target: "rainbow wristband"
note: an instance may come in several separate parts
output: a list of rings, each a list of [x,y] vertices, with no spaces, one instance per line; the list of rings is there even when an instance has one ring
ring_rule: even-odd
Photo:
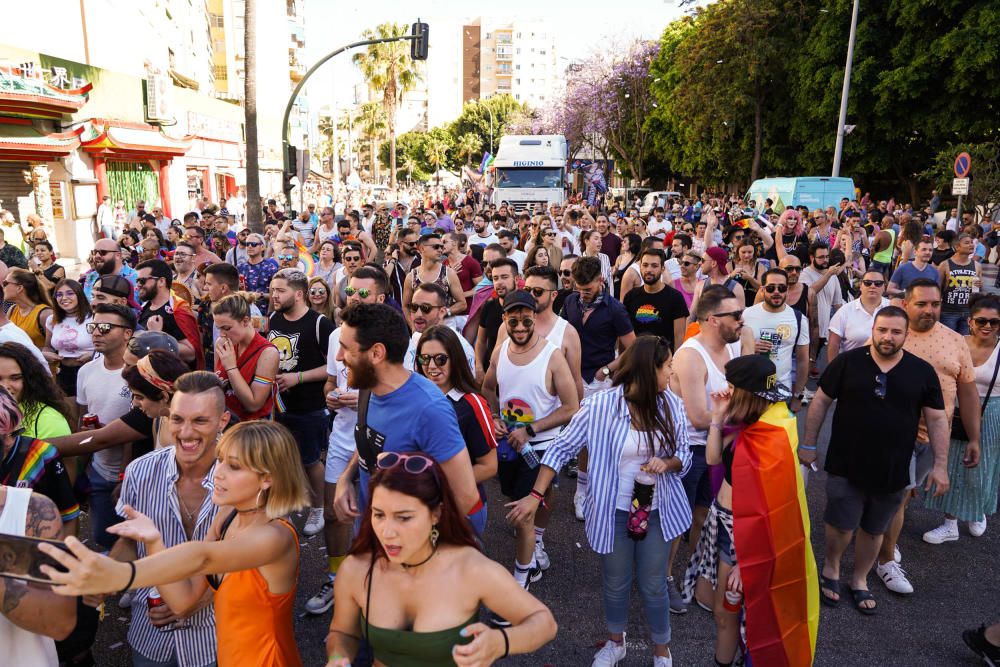
[[[253,383],[257,383],[267,385],[274,385],[274,378],[270,378],[262,376],[255,375],[252,381]]]

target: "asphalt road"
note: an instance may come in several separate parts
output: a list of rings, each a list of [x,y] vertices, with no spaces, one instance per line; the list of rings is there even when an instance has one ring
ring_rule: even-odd
[[[867,617],[854,610],[846,599],[837,608],[822,607],[815,665],[827,667],[868,666],[932,667],[981,665],[961,641],[961,631],[998,618],[1000,527],[991,524],[982,538],[971,538],[963,524],[959,541],[937,546],[922,543],[921,534],[939,524],[941,515],[924,509],[919,499],[911,507],[899,544],[904,565],[916,590],[912,596],[902,598],[887,591],[873,572],[868,579],[879,604],[878,616]],[[531,586],[531,591],[551,608],[560,626],[556,639],[533,655],[510,658],[501,664],[524,666],[589,666],[596,648],[607,638],[603,620],[599,559],[587,546],[582,524],[572,516],[571,497],[575,481],[560,476],[560,488],[552,522],[544,540],[553,564],[542,580]],[[694,606],[685,616],[671,616],[673,664],[680,666],[713,666],[714,625],[710,614]],[[125,638],[128,614],[109,599],[108,612],[100,630],[95,655],[100,667],[130,666]],[[296,631],[305,666],[319,666],[325,663],[324,643],[331,612],[320,617],[296,617]],[[321,536],[302,539],[302,576],[296,608],[300,614],[306,599],[314,593],[324,574],[325,558]],[[495,484],[490,487],[491,516],[485,540],[488,553],[502,563],[513,562],[513,532],[499,520],[502,500]],[[638,595],[634,590],[627,643],[628,655],[621,667],[649,666],[652,659]],[[825,500],[825,472],[813,473],[807,488],[814,551],[822,558],[823,535],[821,519]],[[679,578],[686,563],[687,548],[682,548],[674,575]],[[841,572],[844,582],[852,566],[850,549]],[[827,437],[829,419],[820,440],[821,462]]]

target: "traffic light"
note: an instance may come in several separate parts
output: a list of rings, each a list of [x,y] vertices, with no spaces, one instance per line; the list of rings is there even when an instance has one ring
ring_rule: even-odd
[[[297,177],[297,148],[291,145],[285,146],[285,153],[284,157],[282,190],[286,196],[286,200],[289,200],[291,192],[294,187],[292,180]]]
[[[426,60],[428,53],[428,41],[429,25],[418,20],[416,23],[412,24],[411,30],[411,34],[415,39],[411,40],[411,58],[414,60]]]

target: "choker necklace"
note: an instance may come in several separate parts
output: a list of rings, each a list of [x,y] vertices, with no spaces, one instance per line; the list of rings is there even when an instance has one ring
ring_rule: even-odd
[[[246,514],[259,512],[262,508],[258,507],[253,507],[255,508],[240,510],[242,509],[235,509],[235,511],[239,514]]]
[[[405,570],[409,570],[420,566],[425,564],[435,555],[438,547],[434,546],[430,555],[426,558],[418,563],[412,564],[404,563],[400,563]]]

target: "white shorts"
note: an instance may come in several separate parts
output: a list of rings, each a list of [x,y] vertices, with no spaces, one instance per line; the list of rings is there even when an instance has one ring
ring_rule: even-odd
[[[353,451],[347,451],[338,446],[330,445],[328,449],[326,458],[324,478],[326,483],[333,484],[337,483],[344,471],[347,467],[353,455]]]
[[[589,383],[584,383],[583,390],[584,388],[584,400],[595,394],[612,388],[612,381],[610,377],[603,380],[598,380],[595,375],[595,379]]]

